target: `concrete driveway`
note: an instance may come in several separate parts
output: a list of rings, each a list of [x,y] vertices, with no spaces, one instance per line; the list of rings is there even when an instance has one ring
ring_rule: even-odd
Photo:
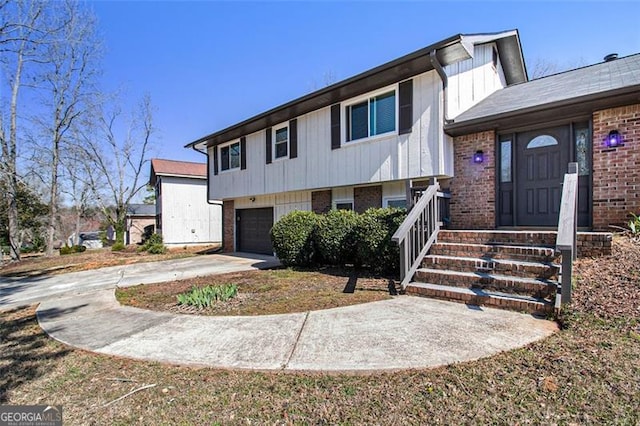
[[[551,334],[557,330],[556,323],[518,313],[408,296],[397,296],[390,300],[319,311],[263,316],[210,317],[154,312],[120,305],[115,299],[113,287],[164,281],[177,278],[266,267],[277,263],[274,258],[214,255],[205,257],[113,268],[52,277],[35,282],[29,281],[15,294],[8,291],[2,294],[2,307],[41,301],[37,314],[40,325],[51,337],[72,346],[104,354],[154,361],[225,368],[296,371],[376,371],[431,367],[477,359],[522,346]],[[4,290],[22,283],[15,281],[1,286]]]

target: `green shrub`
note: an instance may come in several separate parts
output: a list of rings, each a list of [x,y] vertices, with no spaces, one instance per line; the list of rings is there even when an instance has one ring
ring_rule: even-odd
[[[314,238],[320,260],[323,263],[335,265],[343,265],[347,263],[353,263],[355,260],[355,251],[356,247],[354,235],[354,231],[359,221],[359,215],[353,211],[347,210],[332,210],[319,220]]]
[[[138,252],[142,252],[145,251],[151,254],[164,254],[167,250],[165,245],[164,247],[162,235],[154,233],[149,238],[145,240],[144,244],[137,249]]]
[[[375,209],[371,208],[359,216],[358,224],[355,230],[356,248],[356,264],[365,266],[376,272],[399,273],[399,249],[396,243],[390,240],[391,238],[406,216],[406,211],[403,209],[389,208]]]
[[[111,248],[112,251],[121,251],[125,249],[125,244],[121,242],[117,242],[113,244]]]
[[[309,211],[293,211],[284,216],[277,222],[273,226],[270,233],[274,251],[282,264],[286,266],[304,266],[309,265],[315,262],[315,246],[313,236],[318,223],[320,219],[318,215]]]
[[[194,287],[188,292],[177,295],[178,304],[183,305],[194,306],[201,309],[203,308],[212,306],[216,301],[226,301],[236,296],[238,291],[236,284],[224,284],[226,285],[212,286],[208,286],[200,288]]]
[[[86,251],[86,247],[81,245],[74,245],[70,247],[66,245],[60,248],[60,255],[66,255],[74,253],[80,253]]]

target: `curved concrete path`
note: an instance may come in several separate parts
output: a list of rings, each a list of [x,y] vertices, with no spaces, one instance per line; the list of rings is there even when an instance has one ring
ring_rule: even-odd
[[[243,369],[307,371],[373,371],[431,367],[480,358],[522,346],[551,334],[556,330],[556,323],[517,313],[409,296],[399,296],[390,300],[313,312],[251,317],[209,317],[155,312],[118,305],[112,288],[43,301],[37,311],[39,323],[50,336],[69,345],[105,354],[172,363]],[[149,267],[147,281],[153,277],[154,269]]]

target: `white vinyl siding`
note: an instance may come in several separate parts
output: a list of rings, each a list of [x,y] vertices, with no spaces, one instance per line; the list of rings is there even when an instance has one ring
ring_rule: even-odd
[[[270,207],[274,207],[274,223],[278,221],[281,217],[294,210],[311,211],[311,191],[297,191],[284,193],[251,197],[243,197],[234,200],[234,209],[244,209]],[[251,198],[255,198],[252,202]]]
[[[339,149],[331,150],[331,132],[330,107],[323,108],[297,118],[297,142],[298,158],[294,161],[277,161],[265,166],[265,130],[246,135],[247,169],[214,176],[212,169],[209,199],[226,199],[276,193],[378,183],[410,178],[449,175],[453,169],[453,150],[449,148],[450,138],[445,137],[442,127],[442,83],[435,70],[413,77],[413,125],[410,133],[400,135],[394,132],[351,143],[343,143]],[[342,115],[352,102],[346,101],[341,104]],[[368,94],[364,99],[390,90]],[[346,116],[341,120],[344,126]],[[346,138],[344,130],[341,137]]]
[[[506,83],[499,57],[497,57],[497,65],[494,65],[494,55],[495,43],[491,43],[484,45],[474,45],[474,57],[469,59],[446,66],[445,71],[448,77],[447,99],[448,105],[448,118],[453,119],[494,92],[505,87]]]
[[[208,204],[206,198],[206,179],[184,178],[165,176],[161,178],[162,191],[158,209],[161,214],[163,242],[169,245],[176,244],[191,244],[221,242],[222,238],[222,206],[218,204]]]

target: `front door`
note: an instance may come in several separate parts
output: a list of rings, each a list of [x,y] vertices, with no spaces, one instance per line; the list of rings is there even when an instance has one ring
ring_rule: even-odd
[[[520,133],[516,135],[516,213],[515,221],[518,226],[536,226],[553,227],[557,226],[561,199],[563,177],[567,170],[570,154],[570,148],[569,125],[547,129]]]

